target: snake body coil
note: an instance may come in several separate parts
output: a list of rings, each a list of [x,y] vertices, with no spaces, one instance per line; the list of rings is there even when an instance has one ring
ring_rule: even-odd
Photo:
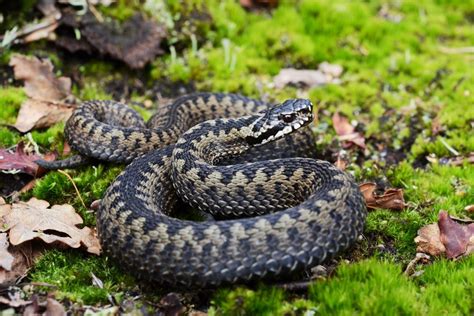
[[[283,137],[309,123],[312,117],[310,101],[295,99],[272,108],[261,102],[234,95],[212,94],[194,94],[180,99],[159,111],[149,122],[148,129],[134,112],[116,103],[98,101],[87,103],[77,110],[67,123],[66,134],[71,145],[85,156],[114,161],[132,162],[108,189],[102,200],[97,219],[98,231],[104,251],[132,273],[147,280],[163,284],[203,287],[285,274],[316,265],[351,245],[363,228],[366,210],[364,202],[358,187],[349,176],[325,161],[311,159],[314,143],[308,129],[302,128],[289,136]],[[222,221],[196,222],[176,219],[168,216],[175,207],[179,198],[193,207],[227,219]]]

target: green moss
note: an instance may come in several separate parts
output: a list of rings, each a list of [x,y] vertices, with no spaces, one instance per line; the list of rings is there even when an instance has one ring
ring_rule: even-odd
[[[276,315],[281,308],[280,302],[284,299],[284,293],[281,289],[265,287],[257,291],[254,291],[243,288],[238,288],[235,290],[224,290],[217,293],[214,299],[213,304],[220,301],[219,307],[211,310],[210,315]]]
[[[138,0],[119,0],[113,4],[107,7],[101,5],[100,9],[105,15],[111,17],[120,21],[125,21],[135,14],[134,13],[138,11],[140,4]]]
[[[55,295],[56,299],[67,299],[87,305],[101,303],[108,303],[109,299],[108,295],[119,299],[125,289],[133,287],[133,279],[128,276],[121,271],[114,265],[108,262],[107,258],[84,254],[77,250],[63,251],[51,250],[44,254],[35,265],[29,276],[33,282],[46,283],[55,286]],[[103,289],[93,284],[93,274],[103,282]],[[52,288],[45,288],[48,292]]]
[[[0,124],[14,124],[17,114],[22,102],[27,98],[22,88],[10,87],[5,88],[0,88],[0,105],[2,109],[0,113]]]
[[[317,282],[310,288],[309,295],[309,299],[318,304],[317,311],[322,315],[336,314],[343,315],[350,315],[355,313],[363,315],[377,314],[384,315],[407,315],[419,313],[423,311],[421,303],[417,299],[417,289],[415,285],[410,283],[406,278],[400,275],[401,271],[401,267],[391,264],[382,262],[381,264],[373,260],[351,265],[343,265],[338,268],[336,277],[327,281]]]
[[[88,210],[90,209],[84,207],[72,183],[68,177],[61,173],[56,171],[52,171],[39,180],[33,190],[32,195],[40,199],[46,200],[52,204],[59,204],[68,203],[74,206],[76,210],[84,220],[84,224],[89,226],[95,224],[95,215]],[[81,169],[67,171],[74,182],[79,192],[82,199],[88,208],[93,201],[101,198],[107,188],[110,184],[118,175],[123,168],[119,166],[114,167],[110,166],[106,168],[102,165],[86,167]]]
[[[82,100],[102,100],[111,99],[111,96],[108,94],[103,90],[103,86],[98,82],[94,80],[95,81],[90,81],[86,82],[84,86],[79,89],[79,87],[73,87],[73,94],[75,95]]]
[[[214,315],[352,315],[463,315],[473,312],[474,306],[473,294],[474,284],[474,272],[472,268],[474,257],[470,256],[459,262],[441,260],[427,267],[421,277],[411,279],[403,275],[401,266],[387,261],[365,260],[355,264],[343,264],[338,267],[334,276],[328,279],[314,282],[309,289],[307,299],[293,299],[280,289],[274,289],[264,287],[256,290],[241,288],[232,291],[224,290],[218,291],[214,298],[209,314]]]
[[[52,148],[58,152],[62,152],[64,145],[64,123],[62,122],[56,124],[52,126],[46,130],[38,130],[40,131],[33,130],[31,133],[33,139],[36,143],[44,148]]]
[[[428,267],[417,281],[420,286],[420,291],[428,308],[428,315],[466,315],[474,312],[474,257],[472,256],[456,262],[446,260],[442,260]]]

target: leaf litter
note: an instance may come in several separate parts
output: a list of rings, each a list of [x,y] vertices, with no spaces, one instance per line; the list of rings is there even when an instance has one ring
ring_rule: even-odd
[[[67,120],[74,109],[75,105],[75,101],[71,93],[71,79],[64,77],[56,77],[53,72],[53,64],[47,59],[41,60],[36,57],[30,57],[18,54],[16,54],[11,57],[9,64],[14,70],[15,79],[24,81],[24,89],[29,99],[23,102],[19,111],[17,119],[14,127],[20,132],[25,133],[36,128],[46,128],[58,122]]]
[[[342,141],[342,148],[348,148],[352,146],[352,145],[356,145],[363,149],[366,148],[364,136],[360,133],[355,131],[355,129],[350,123],[348,119],[342,116],[336,112],[332,118],[334,128],[338,136],[340,141]]]
[[[47,243],[58,243],[74,248],[79,248],[82,244],[88,252],[96,255],[100,254],[100,245],[98,239],[94,230],[88,227],[78,228],[77,225],[83,224],[82,218],[77,214],[72,206],[67,204],[50,206],[47,201],[32,198],[27,202],[18,202],[11,205],[10,211],[3,215],[4,226],[0,231],[9,231],[9,240],[12,245],[18,245],[33,239],[38,238]]]
[[[143,68],[146,64],[155,59],[155,57],[164,53],[160,46],[161,42],[166,38],[167,32],[164,26],[147,19],[140,14],[136,14],[123,23],[113,20],[106,22],[101,21],[92,12],[88,11],[83,16],[78,16],[74,10],[64,10],[61,22],[62,27],[66,29],[71,28],[80,31],[81,35],[80,39],[64,35],[58,36],[55,43],[71,52],[83,51],[89,54],[97,52],[122,61],[133,69],[138,69]],[[73,34],[75,32],[67,32]]]
[[[328,84],[338,84],[341,82],[339,78],[343,71],[342,66],[325,62],[324,62],[319,65],[317,70],[287,68],[281,69],[278,75],[274,79],[275,88],[281,89],[289,85],[298,86],[302,86],[306,88],[311,88]]]
[[[441,211],[439,214],[439,218],[437,223],[427,225],[419,229],[418,235],[415,239],[415,243],[417,244],[417,251],[429,254],[435,256],[440,256],[444,255],[449,259],[455,259],[470,255],[474,252],[474,223],[462,224],[455,220],[445,211]]]
[[[84,246],[89,253],[100,255],[100,245],[94,229],[87,227],[80,228],[76,226],[83,223],[82,219],[69,204],[50,206],[48,202],[34,198],[26,202],[7,204],[4,199],[0,197],[0,284],[9,284],[26,275],[27,271],[33,266],[35,259],[39,257],[45,248],[44,244],[38,243],[38,239],[52,245],[76,248]]]
[[[38,165],[34,162],[39,159],[43,159],[47,161],[53,161],[57,156],[53,153],[49,153],[42,156],[36,153],[27,153],[25,150],[25,142],[19,142],[13,152],[9,150],[0,148],[0,171],[7,173],[12,173],[21,172],[35,177],[39,177],[47,171]]]
[[[367,207],[370,209],[380,209],[378,208],[386,209],[395,210],[399,211],[405,209],[406,205],[403,194],[403,190],[395,188],[390,188],[386,190],[381,194],[377,194],[376,190],[378,185],[372,182],[367,182],[359,185],[359,187],[365,199]]]

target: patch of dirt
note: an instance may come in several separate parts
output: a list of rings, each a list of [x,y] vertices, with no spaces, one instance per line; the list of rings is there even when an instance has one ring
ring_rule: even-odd
[[[0,173],[0,196],[5,197],[9,196],[13,193],[18,191],[24,187],[28,183],[34,178],[27,174],[20,173],[16,174],[10,174]]]

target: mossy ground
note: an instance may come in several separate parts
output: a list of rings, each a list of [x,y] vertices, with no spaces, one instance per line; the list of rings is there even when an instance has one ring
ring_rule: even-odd
[[[453,149],[463,156],[474,151],[474,84],[472,54],[450,53],[448,49],[473,45],[474,2],[470,1],[452,1],[432,0],[399,2],[319,0],[283,1],[272,11],[247,12],[235,1],[168,1],[150,0],[145,2],[120,0],[114,7],[98,9],[105,15],[123,20],[139,10],[173,28],[166,45],[169,51],[140,73],[140,77],[150,89],[162,83],[192,84],[199,90],[236,92],[273,101],[296,96],[307,96],[315,103],[319,113],[317,148],[338,147],[330,116],[337,111],[360,123],[358,127],[365,136],[368,146],[366,151],[354,149],[349,152],[352,162],[347,168],[359,181],[376,180],[404,190],[409,206],[404,212],[374,211],[369,214],[365,234],[374,239],[361,242],[358,250],[348,257],[356,263],[339,265],[333,277],[314,283],[304,296],[294,296],[272,286],[216,290],[209,313],[218,315],[293,314],[395,314],[466,315],[474,312],[474,261],[472,257],[456,262],[437,259],[418,277],[409,278],[402,275],[403,268],[415,255],[414,237],[421,226],[436,221],[440,209],[458,216],[469,216],[463,207],[474,204],[474,169],[473,165],[445,166],[427,161],[426,156],[451,157]],[[107,301],[107,293],[117,297],[134,287],[135,281],[127,277],[104,257],[97,258],[74,252],[52,251],[43,257],[28,276],[33,281],[57,285],[57,295],[79,303],[99,304]],[[82,80],[73,87],[74,94],[81,99],[110,98],[114,92],[107,85],[128,72],[126,68],[106,59],[88,58],[72,68],[67,53],[53,49],[45,43],[34,44],[31,52],[51,56],[57,70],[66,75],[75,69]],[[345,70],[341,84],[302,90],[292,86],[277,91],[272,85],[272,78],[282,67],[315,68],[323,61],[340,64]],[[35,196],[53,203],[71,203],[83,216],[87,225],[94,225],[94,215],[83,207],[70,181],[61,173],[51,172],[39,180],[34,190],[23,197]],[[68,172],[75,182],[86,205],[99,198],[122,167],[101,164]],[[20,88],[6,86],[0,89],[0,124],[12,124],[25,95]],[[32,132],[33,138],[44,151],[55,150],[62,151],[63,142],[62,123],[45,130]],[[0,126],[0,147],[10,147],[26,137]],[[143,103],[150,95],[132,89],[125,99]],[[91,284],[91,271],[107,285],[101,290]],[[390,244],[390,251],[368,251],[378,244]],[[152,111],[141,109],[145,117]]]

